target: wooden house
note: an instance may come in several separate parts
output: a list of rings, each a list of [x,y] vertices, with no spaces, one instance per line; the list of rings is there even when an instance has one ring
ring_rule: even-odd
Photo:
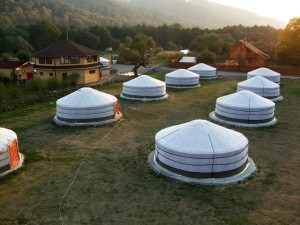
[[[4,62],[0,62],[0,72],[1,76],[4,76],[11,79],[14,77],[12,76],[17,76],[19,80],[20,79],[24,79],[24,80],[32,78],[33,70],[32,64],[30,62],[22,61],[2,61]]]
[[[100,53],[97,51],[84,46],[69,40],[63,40],[36,52],[32,55],[35,59],[35,63],[34,67],[38,76],[49,78],[49,77],[66,78],[71,74],[76,73],[81,74],[78,82],[80,84],[85,84],[92,83],[100,81],[101,77],[101,65],[99,61]]]
[[[239,65],[245,66],[260,67],[266,66],[270,57],[268,55],[257,48],[249,42],[248,42],[246,38],[241,40],[240,40],[235,44],[231,47],[227,55],[227,60],[235,60],[237,61]]]

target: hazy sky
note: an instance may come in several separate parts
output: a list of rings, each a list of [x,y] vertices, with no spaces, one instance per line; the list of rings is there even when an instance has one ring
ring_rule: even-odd
[[[215,2],[225,5],[232,6],[237,8],[241,8],[259,15],[262,16],[274,18],[282,21],[286,23],[288,23],[289,20],[294,17],[300,17],[300,9],[299,5],[300,1],[296,0],[210,0],[208,1]]]

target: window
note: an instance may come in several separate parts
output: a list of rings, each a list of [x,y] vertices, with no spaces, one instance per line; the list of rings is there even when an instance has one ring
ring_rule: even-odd
[[[39,60],[39,64],[52,64],[52,58],[46,57],[40,57]]]
[[[69,64],[70,62],[69,57],[61,57],[60,59],[60,63],[63,64]]]
[[[96,56],[98,55],[94,55],[92,56],[87,56],[87,61],[88,63],[92,62],[96,62],[98,57]]]
[[[49,76],[53,76],[53,73],[51,72],[50,71]]]
[[[62,79],[66,79],[67,77],[67,73],[62,73]]]
[[[39,72],[39,75],[43,76],[45,74],[43,72]]]
[[[80,62],[80,61],[79,57],[75,57],[77,56],[73,57],[68,58],[70,59],[70,63],[73,64],[79,64]]]
[[[71,56],[73,57],[61,57],[60,59],[60,63],[63,64],[79,64],[80,62],[80,58],[76,56]]]
[[[89,74],[94,74],[95,72],[95,70],[89,70]]]

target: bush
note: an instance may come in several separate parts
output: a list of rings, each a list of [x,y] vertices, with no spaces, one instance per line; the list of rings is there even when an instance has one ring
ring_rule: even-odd
[[[39,92],[47,89],[47,81],[44,80],[40,78],[34,78],[29,80],[26,86],[26,89],[30,91],[31,92],[37,93]]]
[[[79,73],[73,73],[71,74],[66,78],[70,85],[74,86],[77,85],[78,81],[79,81],[80,75]]]
[[[22,88],[19,83],[15,83],[13,84],[9,84],[11,85],[7,86],[6,91],[7,89],[7,95],[6,93],[7,97],[9,97],[11,99],[15,99],[21,96],[22,96],[23,92]]]
[[[47,89],[50,90],[54,90],[60,88],[62,85],[62,81],[54,77],[52,77],[48,79],[47,82]]]
[[[217,58],[216,54],[210,51],[206,50],[204,51],[203,51],[196,56],[197,60],[197,62],[206,63],[210,63],[210,64],[215,62]]]

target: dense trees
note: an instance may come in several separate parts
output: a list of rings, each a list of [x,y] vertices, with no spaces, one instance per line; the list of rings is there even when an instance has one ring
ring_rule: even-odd
[[[298,17],[290,20],[288,24],[281,34],[280,38],[280,42],[278,50],[278,60],[280,64],[299,66],[300,64],[300,17]]]
[[[297,45],[291,45],[291,40],[298,40],[293,43],[299,43],[297,36],[297,19],[294,19],[283,32],[270,26],[263,26],[245,27],[241,25],[212,30],[196,28],[185,28],[178,24],[168,25],[162,25],[157,27],[141,25],[135,26],[103,26],[97,25],[87,28],[83,28],[67,25],[63,25],[48,21],[41,20],[36,23],[4,27],[0,27],[0,58],[7,58],[8,56],[17,57],[24,59],[28,58],[32,52],[39,50],[51,44],[68,37],[69,39],[94,49],[102,51],[111,46],[116,51],[122,43],[124,43],[127,37],[132,38],[139,33],[151,36],[158,46],[165,50],[172,50],[176,51],[187,48],[199,53],[205,51],[202,55],[207,57],[212,55],[206,52],[214,53],[219,58],[224,58],[231,46],[240,39],[245,38],[264,52],[270,55],[273,62],[277,57],[278,51],[278,58],[282,64],[297,64],[300,60],[291,61],[285,54],[296,56]],[[280,32],[282,32],[280,45],[278,45]]]

